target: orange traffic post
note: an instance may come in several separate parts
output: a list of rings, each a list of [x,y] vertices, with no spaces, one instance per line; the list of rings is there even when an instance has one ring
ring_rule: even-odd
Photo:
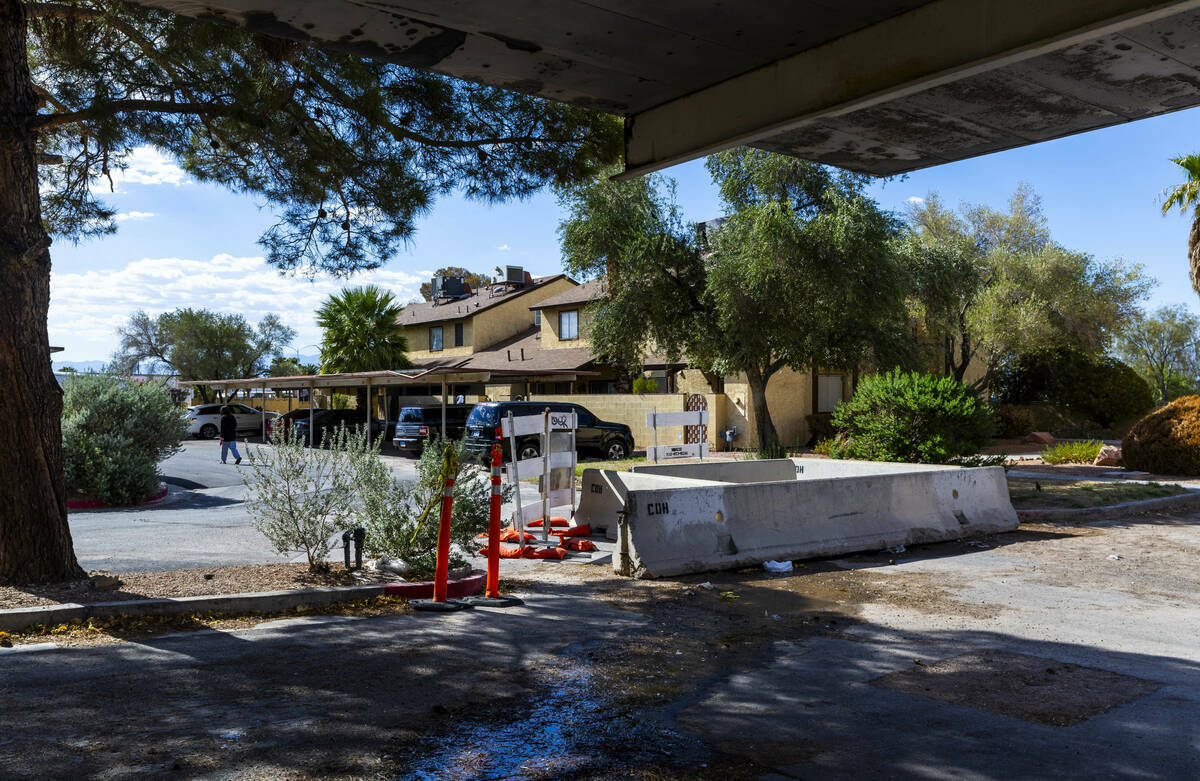
[[[489,513],[488,552],[486,587],[485,596],[492,599],[499,598],[498,582],[499,578],[500,521],[502,497],[501,486],[502,446],[497,443],[493,445],[491,467],[491,489]]]
[[[444,603],[447,599],[449,554],[451,521],[453,502],[453,488],[455,481],[453,476],[448,475],[444,482],[437,550],[437,555],[433,602],[438,603]]]

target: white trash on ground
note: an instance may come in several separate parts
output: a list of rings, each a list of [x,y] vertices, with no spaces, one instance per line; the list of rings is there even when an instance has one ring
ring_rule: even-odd
[[[785,573],[793,571],[793,565],[791,561],[774,561],[773,560],[764,562],[763,566],[766,571],[773,573]]]

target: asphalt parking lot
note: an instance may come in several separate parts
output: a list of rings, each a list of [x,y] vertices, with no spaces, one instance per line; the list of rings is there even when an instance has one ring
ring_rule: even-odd
[[[277,555],[262,536],[254,529],[245,502],[244,471],[252,468],[246,459],[241,465],[220,464],[220,444],[215,440],[186,440],[180,452],[163,462],[159,471],[170,492],[164,500],[142,507],[69,512],[69,521],[77,555],[84,569],[126,572],[292,561],[302,558]],[[415,475],[415,460],[385,455],[385,461],[400,480],[411,480]],[[239,446],[244,457],[259,444],[245,443]]]

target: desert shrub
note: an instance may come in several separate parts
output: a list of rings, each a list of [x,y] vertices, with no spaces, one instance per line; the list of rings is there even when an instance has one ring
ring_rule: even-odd
[[[76,374],[65,381],[62,426],[64,476],[68,492],[98,499],[109,504],[130,504],[151,496],[158,486],[157,467],[161,461],[177,451],[181,440],[186,434],[186,424],[180,411],[172,403],[170,391],[162,381],[138,382],[109,375]]]
[[[1200,396],[1193,395],[1180,398],[1144,417],[1133,426],[1121,444],[1123,464],[1129,469],[1161,474],[1184,475],[1200,475]]]
[[[855,458],[880,461],[899,461],[917,463],[947,463],[958,457],[975,454],[986,444],[994,432],[995,424],[990,408],[971,391],[950,377],[937,377],[926,373],[895,371],[864,378],[851,398],[841,404],[833,414],[833,422],[838,431],[833,455],[838,458]]]
[[[241,472],[249,493],[246,505],[254,525],[279,553],[303,552],[311,569],[323,568],[325,558],[336,544],[335,534],[357,525],[363,506],[360,490],[366,490],[371,481],[391,477],[378,459],[378,443],[367,446],[365,433],[349,434],[342,428],[326,436],[325,447],[308,447],[302,434],[290,428],[272,432],[268,439],[269,447],[251,447],[247,455],[252,468]]]
[[[659,392],[659,387],[657,382],[654,378],[646,377],[635,377],[632,383],[632,392],[635,394],[650,394]]]
[[[366,529],[365,549],[370,555],[401,559],[409,565],[412,577],[428,577],[434,573],[440,517],[440,503],[443,487],[443,461],[447,442],[436,436],[428,442],[416,466],[416,481],[408,484],[372,479],[360,484],[363,500],[362,526]],[[451,518],[451,566],[461,566],[465,561],[460,553],[479,547],[475,537],[487,530],[490,500],[490,477],[486,470],[464,462],[464,441],[451,442],[455,452],[458,469],[453,493],[454,501]],[[506,485],[503,500],[507,501],[512,489]],[[422,522],[421,515],[427,507],[431,508]]]
[[[1072,442],[1060,442],[1046,449],[1042,455],[1042,459],[1048,464],[1090,464],[1094,462],[1104,443],[1093,440]]]
[[[828,456],[834,453],[836,446],[835,438],[829,437],[817,441],[813,447],[813,453],[820,455],[824,455]]]

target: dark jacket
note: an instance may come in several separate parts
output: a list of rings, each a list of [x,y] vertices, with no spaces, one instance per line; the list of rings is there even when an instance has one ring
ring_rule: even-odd
[[[220,419],[220,436],[222,440],[227,440],[231,441],[236,440],[237,428],[236,417],[232,414],[223,414]]]

